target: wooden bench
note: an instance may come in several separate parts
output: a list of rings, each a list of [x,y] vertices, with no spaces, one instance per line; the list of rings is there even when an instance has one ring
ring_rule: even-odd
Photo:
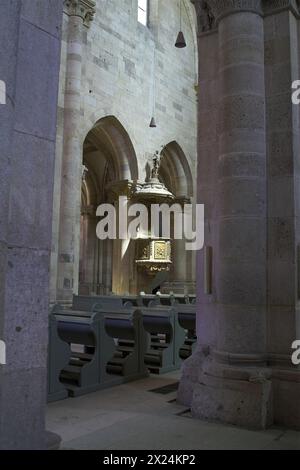
[[[180,350],[180,357],[184,360],[191,356],[195,348],[197,343],[196,328],[196,304],[180,304],[176,306],[178,313],[178,319],[181,326],[186,332],[185,340],[183,345]]]
[[[72,310],[66,310],[57,304],[52,313],[56,320],[59,337],[69,345],[70,357],[68,364],[61,369],[60,378],[70,396],[76,396],[132,380],[147,376],[148,372],[144,364],[143,358],[147,347],[147,336],[143,327],[142,314],[135,308],[127,311],[121,310],[99,309],[93,312],[88,312]]]
[[[177,311],[173,307],[158,306],[150,308],[142,309],[143,317],[143,322],[145,330],[151,335],[151,340],[150,347],[145,356],[145,362],[151,372],[156,373],[163,373],[178,369],[181,363],[180,353],[180,349],[184,343],[185,337],[185,332],[179,324]]]
[[[62,369],[69,363],[71,352],[69,345],[59,336],[57,325],[57,321],[55,315],[49,314],[49,327],[48,362],[48,377],[47,390],[48,402],[60,400],[65,398],[68,396],[68,392],[66,388],[60,380],[60,374]]]

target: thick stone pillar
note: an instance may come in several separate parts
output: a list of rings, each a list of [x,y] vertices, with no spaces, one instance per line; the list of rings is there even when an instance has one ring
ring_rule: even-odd
[[[60,218],[57,285],[57,301],[68,302],[72,299],[72,294],[78,292],[80,246],[80,221],[81,187],[83,150],[81,118],[80,110],[81,106],[82,71],[83,40],[84,28],[90,24],[95,11],[95,2],[91,0],[64,0],[64,11],[69,16],[65,91],[64,114],[64,126],[62,172]]]
[[[205,248],[207,252],[212,246],[214,250],[213,261],[217,259],[217,238],[216,199],[215,194],[217,181],[218,143],[218,91],[219,87],[218,78],[218,33],[210,11],[208,11],[206,3],[195,0],[194,2],[198,19],[199,90],[198,99],[198,141],[197,202],[205,205]],[[198,378],[201,365],[209,350],[209,345],[215,344],[217,333],[217,329],[214,321],[216,305],[215,285],[207,290],[204,287],[204,249],[197,254],[196,272],[197,300],[197,322],[198,336],[203,330],[203,337],[199,338],[199,347],[195,353],[183,363],[183,373],[178,392],[178,400],[187,406],[191,407],[193,399],[194,388],[198,382]]]
[[[268,291],[267,346],[269,361],[272,371],[274,414],[274,423],[300,428],[300,368],[291,364],[291,344],[300,338],[300,314],[299,310],[300,288],[300,225],[300,167],[299,163],[300,147],[300,106],[292,104],[291,95],[291,83],[300,78],[300,51],[299,34],[300,30],[299,13],[300,3],[291,1],[278,2],[270,1],[266,4],[265,33],[266,96],[268,179]]]
[[[300,428],[300,410],[299,406],[300,380],[299,366],[293,366],[291,359],[291,343],[300,337],[299,320],[299,198],[299,134],[300,108],[291,102],[291,85],[300,75],[299,48],[299,2],[292,1],[224,0],[194,1],[198,13],[200,69],[198,168],[198,201],[205,204],[205,250],[198,255],[197,278],[198,282],[197,295],[198,304],[197,321],[198,348],[195,354],[185,362],[178,396],[180,401],[190,406],[195,417],[254,427],[264,427],[272,423]]]
[[[213,1],[205,2],[218,27],[218,73],[216,77],[215,98],[210,96],[212,109],[217,111],[216,121],[218,140],[216,144],[218,149],[210,164],[211,172],[210,179],[204,192],[204,202],[208,202],[208,211],[206,223],[206,244],[211,245],[199,257],[198,267],[199,273],[198,296],[200,300],[198,316],[203,316],[198,323],[199,351],[186,367],[187,371],[198,362],[198,372],[190,396],[193,415],[197,417],[253,427],[265,427],[270,420],[271,402],[271,384],[266,366],[266,216],[266,150],[265,117],[264,60],[264,34],[261,1]],[[200,146],[199,171],[201,167],[202,150]],[[208,198],[215,198],[214,207]],[[205,283],[203,275],[204,270],[206,274]],[[207,280],[208,276],[211,280],[211,286]],[[201,96],[198,104],[201,108]],[[209,302],[204,300],[209,296]]]
[[[5,365],[0,365],[0,449],[44,449],[46,445],[45,420],[47,369],[49,263],[51,240],[51,228],[57,100],[60,54],[60,39],[62,12],[62,0],[56,0],[43,2],[20,0],[1,0],[0,5],[0,42],[2,53],[0,57],[0,79],[7,83],[7,103],[0,106],[0,261],[0,339],[5,341],[7,354]]]
[[[266,148],[265,115],[264,50],[264,37],[263,22],[259,1],[253,2],[226,2],[234,5],[229,8],[216,6],[214,10],[219,20],[219,140],[217,204],[218,240],[219,247],[216,283],[218,306],[218,327],[222,333],[217,339],[216,347],[219,355],[223,353],[242,354],[247,352],[256,356],[254,362],[263,363],[266,344],[266,198]],[[248,5],[254,9],[248,12]]]

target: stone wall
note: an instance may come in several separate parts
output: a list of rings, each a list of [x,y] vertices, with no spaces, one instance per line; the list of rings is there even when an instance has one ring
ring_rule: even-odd
[[[54,301],[57,297],[57,287],[62,291],[64,279],[57,279],[58,274],[62,269],[58,265],[63,257],[68,260],[78,258],[78,242],[78,230],[70,227],[64,231],[73,232],[69,240],[64,243],[63,254],[59,248],[60,230],[60,221],[65,210],[61,204],[65,204],[67,196],[62,193],[63,183],[74,187],[74,183],[68,183],[62,176],[64,164],[62,154],[66,159],[66,151],[63,147],[70,134],[75,133],[80,145],[81,151],[72,152],[71,158],[82,164],[82,145],[87,134],[97,121],[107,116],[114,116],[123,126],[132,142],[138,165],[138,180],[144,181],[146,164],[154,151],[175,140],[182,148],[194,176],[196,165],[196,110],[197,60],[196,25],[194,7],[186,0],[182,3],[182,26],[186,39],[187,49],[178,49],[174,46],[180,23],[180,14],[179,5],[173,0],[150,0],[149,26],[145,27],[137,21],[137,0],[96,0],[95,15],[89,26],[83,25],[81,52],[77,65],[81,64],[80,93],[80,109],[77,108],[76,129],[66,129],[66,77],[68,60],[68,34],[71,16],[63,15],[62,51],[58,115],[58,128],[55,175],[55,191],[52,248],[51,283],[51,296]],[[150,129],[149,125],[155,100],[156,115],[157,129]],[[77,266],[73,273],[69,273],[65,276],[76,289]],[[77,196],[72,197],[79,205],[80,184],[76,185]],[[81,209],[77,207],[78,218]],[[74,175],[78,174],[78,170],[74,170]],[[72,225],[78,225],[78,220]]]

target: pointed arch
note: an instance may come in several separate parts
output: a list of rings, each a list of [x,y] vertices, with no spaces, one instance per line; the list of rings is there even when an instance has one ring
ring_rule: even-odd
[[[108,163],[116,181],[127,180],[137,181],[138,177],[138,165],[135,151],[131,140],[126,130],[119,120],[115,116],[111,115],[102,118],[95,122],[85,138],[84,147],[91,146],[96,150],[100,148],[106,155]]]
[[[177,197],[185,197],[192,198],[194,194],[193,193],[194,182],[190,166],[185,154],[180,146],[176,141],[172,141],[163,148],[162,155],[162,161],[161,165],[162,175],[165,174],[167,179],[166,183]]]
[[[198,63],[199,59],[198,52],[198,34],[197,17],[195,7],[193,4],[193,1],[187,0],[183,0],[183,4],[185,8],[189,21],[192,32],[193,40],[194,53],[195,67],[195,85],[199,84],[198,83]]]

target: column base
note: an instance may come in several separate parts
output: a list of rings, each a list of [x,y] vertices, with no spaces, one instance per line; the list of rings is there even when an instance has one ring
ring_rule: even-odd
[[[300,394],[300,369],[273,369],[272,374],[273,395],[274,407],[274,424],[284,426],[293,429],[300,430],[300,406],[299,402]]]
[[[193,417],[198,419],[256,429],[264,429],[273,423],[273,406],[271,372],[269,368],[253,366],[235,366],[228,364],[217,363],[210,355],[198,350],[195,354],[183,368],[183,375],[178,394],[178,402],[190,406]]]
[[[177,394],[177,401],[181,404],[191,408],[192,406],[194,390],[198,383],[199,370],[201,370],[203,362],[208,354],[204,349],[198,347],[190,357],[183,362],[181,372],[182,374]]]
[[[60,449],[61,441],[62,441],[61,437],[57,434],[46,430],[46,449],[49,450],[58,450]]]

